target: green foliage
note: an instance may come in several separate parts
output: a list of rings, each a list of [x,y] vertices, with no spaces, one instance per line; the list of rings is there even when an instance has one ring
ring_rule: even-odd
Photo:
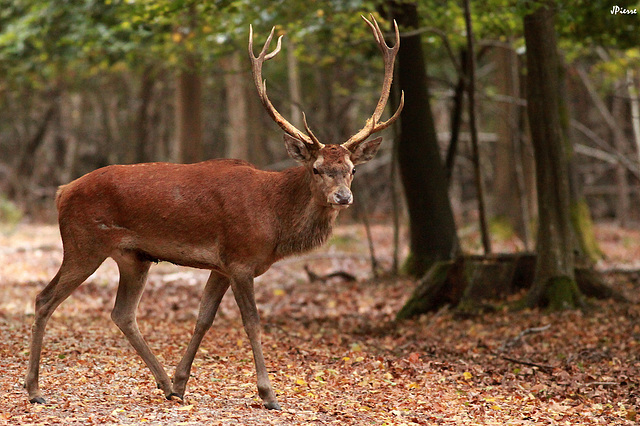
[[[0,194],[0,224],[5,225],[14,226],[23,218],[23,213],[14,203],[7,199],[5,195]]]
[[[317,66],[330,66],[339,60],[355,68],[378,54],[371,42],[368,28],[361,23],[360,15],[381,11],[377,16],[384,28],[389,28],[387,3],[377,0],[318,0],[307,2],[278,0],[267,2],[247,0],[66,0],[0,0],[0,70],[6,78],[2,85],[12,81],[41,87],[61,79],[74,82],[78,79],[113,70],[134,69],[155,64],[161,67],[181,67],[184,53],[190,52],[204,65],[231,50],[245,49],[248,25],[253,23],[257,40],[262,40],[272,26],[276,26],[279,35],[286,35],[293,44],[302,63]],[[639,57],[640,34],[637,30],[637,15],[611,15],[608,3],[603,0],[594,1],[580,0],[558,6],[558,27],[568,55],[572,58],[586,54],[594,44],[621,49],[634,49],[610,66],[620,70]],[[498,41],[522,45],[522,17],[530,11],[530,2],[503,0],[489,0],[482,2],[471,2],[475,36],[481,45]],[[460,1],[423,0],[418,3],[425,43],[429,44],[429,55],[433,57],[444,56],[443,35],[455,53],[465,45],[465,27]],[[365,76],[358,84],[371,80]]]
[[[627,69],[640,67],[640,33],[638,23],[638,15],[611,14],[612,3],[602,0],[579,0],[559,8],[557,19],[557,25],[560,47],[563,52],[568,63],[580,60],[586,60],[597,63],[593,71],[602,73],[604,86],[609,89],[625,76]],[[628,9],[640,10],[640,2],[623,5]]]
[[[638,31],[638,15],[630,15],[612,14],[611,9],[615,2],[604,0],[575,0],[571,2],[559,2],[558,15],[558,28],[561,38],[566,38],[576,44],[586,47],[600,46],[624,50],[640,46],[640,31]],[[620,5],[630,9],[640,10],[640,1],[628,3],[621,2]]]

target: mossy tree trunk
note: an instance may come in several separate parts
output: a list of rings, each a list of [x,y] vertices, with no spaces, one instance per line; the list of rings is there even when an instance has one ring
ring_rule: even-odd
[[[575,281],[574,266],[574,241],[571,223],[568,160],[568,141],[564,138],[561,126],[559,88],[559,63],[554,25],[555,7],[554,2],[536,2],[537,9],[524,17],[524,29],[527,52],[527,91],[528,115],[536,165],[536,175],[538,202],[538,223],[537,250],[538,255],[534,283],[527,296],[527,305],[545,307],[554,310],[583,306],[583,297]]]
[[[397,146],[398,164],[407,202],[410,222],[410,255],[405,265],[405,272],[415,276],[423,276],[435,261],[449,259],[453,256],[458,245],[456,229],[448,193],[447,179],[440,154],[432,113],[430,108],[427,75],[420,36],[420,34],[403,37],[398,56],[398,82],[405,95],[405,105],[401,118],[401,133]],[[393,17],[404,30],[420,28],[416,4],[408,2],[389,2]]]
[[[577,262],[590,267],[603,256],[596,239],[591,214],[581,186],[579,177],[576,168],[575,156],[573,154],[573,150],[570,150],[568,165],[569,181],[570,203],[570,214],[572,226],[575,237],[575,252],[577,257]],[[570,141],[573,140],[570,122],[570,115],[567,100],[569,96],[567,88],[566,65],[562,62],[559,66],[560,76],[560,88],[559,92],[560,96],[560,122],[563,134],[566,140]]]

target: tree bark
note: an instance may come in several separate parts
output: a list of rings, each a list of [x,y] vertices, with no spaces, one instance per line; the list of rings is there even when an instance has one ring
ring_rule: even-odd
[[[508,296],[519,293],[524,289],[532,288],[538,256],[533,253],[521,252],[519,253],[506,253],[487,256],[476,256],[472,255],[460,256],[453,260],[437,262],[418,283],[414,291],[396,317],[401,320],[438,310],[444,306],[451,306],[460,314],[478,314],[483,311],[499,309],[503,307]],[[586,296],[601,299],[612,299],[619,302],[628,301],[623,295],[610,287],[603,284],[599,275],[591,268],[575,267],[575,275],[580,291]],[[520,303],[516,302],[513,307],[520,307]]]
[[[225,72],[226,102],[227,106],[228,122],[227,131],[228,135],[226,152],[228,157],[246,160],[249,160],[249,151],[248,130],[247,103],[245,86],[246,76],[240,72],[244,56],[241,58],[239,53],[234,53],[229,57],[224,59],[223,66]]]
[[[458,81],[454,90],[453,103],[450,122],[450,139],[445,161],[445,171],[449,186],[451,184],[455,163],[455,159],[458,152],[459,138],[462,122],[462,116],[464,105],[464,94],[466,90],[466,76],[461,74],[458,78]],[[461,50],[460,55],[462,71],[466,73],[468,59],[468,54],[466,50]]]
[[[481,162],[478,137],[477,119],[475,110],[476,106],[475,99],[475,73],[476,63],[472,22],[469,0],[464,0],[464,8],[465,22],[467,37],[467,47],[469,63],[468,62],[467,77],[468,111],[469,115],[469,124],[473,157],[474,173],[476,188],[476,194],[478,206],[479,225],[484,253],[486,256],[492,252],[486,216],[486,205],[484,197],[484,184],[481,171]]]
[[[573,150],[571,150],[568,161],[570,200],[570,213],[572,226],[575,238],[575,247],[574,252],[576,256],[576,261],[584,264],[585,268],[592,268],[593,264],[599,260],[603,254],[600,249],[596,240],[590,210],[584,195],[576,169],[577,169]],[[560,89],[559,92],[560,96],[561,126],[564,137],[569,141],[573,140],[567,101],[569,97],[567,86],[566,71],[566,67],[563,63],[561,67]],[[595,277],[599,276],[594,270],[590,276]],[[601,285],[605,284],[601,281]]]
[[[290,119],[292,124],[298,128],[302,128],[303,123],[302,114],[302,96],[301,83],[299,73],[298,61],[295,52],[295,46],[291,40],[287,38],[285,42],[287,57],[287,70],[289,89],[289,98],[291,105]]]
[[[15,178],[11,179],[9,186],[8,195],[10,199],[15,199],[20,202],[28,198],[29,187],[32,179],[35,173],[36,159],[36,153],[44,142],[50,127],[55,120],[59,119],[60,111],[60,94],[57,89],[52,92],[51,101],[34,133],[25,144],[19,155],[16,159],[13,168],[15,171]]]
[[[631,119],[634,138],[636,149],[636,154],[640,163],[640,100],[634,77],[634,71],[628,68],[626,77],[627,91],[630,99]]]
[[[185,57],[185,64],[183,69],[179,72],[176,90],[176,134],[174,154],[175,161],[181,163],[193,163],[201,160],[203,151],[202,110],[202,96],[201,79],[195,59],[192,55],[188,54]]]
[[[629,184],[627,176],[627,169],[623,163],[619,161],[616,165],[615,171],[617,192],[616,217],[620,226],[624,228],[629,225],[629,216],[630,203]],[[618,92],[614,90],[611,107],[611,114],[615,121],[612,133],[613,146],[616,152],[626,157],[628,151],[626,138],[622,129],[625,128],[618,123],[622,120],[618,119],[624,116],[624,101]],[[621,86],[625,82],[619,82]]]
[[[447,190],[447,180],[438,145],[433,118],[429,102],[426,68],[419,34],[403,37],[398,55],[398,82],[405,95],[405,105],[401,119],[401,132],[397,147],[398,160],[401,178],[407,202],[410,222],[410,254],[404,267],[408,273],[417,276],[422,276],[436,260],[451,259],[458,248],[458,241],[453,214]],[[419,27],[417,8],[413,3],[399,3],[391,2],[393,16],[403,28],[414,29]]]
[[[141,163],[150,161],[149,136],[150,131],[149,126],[149,113],[155,82],[155,73],[152,66],[146,66],[142,73],[138,107],[135,127],[136,141],[136,145],[134,162]]]
[[[536,306],[547,307],[553,310],[577,307],[583,305],[583,297],[576,284],[574,270],[574,243],[570,218],[570,205],[568,159],[568,146],[562,132],[560,120],[559,77],[559,64],[554,24],[555,6],[553,2],[536,2],[537,9],[524,17],[524,27],[528,73],[527,89],[528,115],[536,165],[536,174],[539,218],[537,247],[538,259],[536,266],[534,283],[527,296],[527,304],[532,307]]]
[[[519,120],[520,106],[509,102],[504,102],[499,105],[500,115],[497,121],[497,128],[498,140],[496,144],[495,163],[500,166],[494,168],[494,187],[493,212],[495,219],[512,229],[517,236],[521,238],[527,248],[530,238],[528,230],[529,222],[529,214],[525,199],[526,195],[521,152],[521,142]],[[497,70],[495,77],[495,82],[498,92],[512,99],[520,98],[518,71],[518,60],[516,52],[512,49],[499,47],[495,51],[495,59]]]

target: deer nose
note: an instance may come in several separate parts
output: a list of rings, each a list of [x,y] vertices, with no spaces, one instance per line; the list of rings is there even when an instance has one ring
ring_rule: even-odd
[[[348,190],[343,188],[334,193],[333,198],[335,204],[346,205],[351,204],[353,200],[352,192]]]

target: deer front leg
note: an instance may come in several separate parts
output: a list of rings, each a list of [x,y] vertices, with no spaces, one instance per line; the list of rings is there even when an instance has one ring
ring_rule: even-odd
[[[245,330],[251,344],[257,375],[257,385],[259,394],[263,401],[266,408],[280,410],[281,408],[277,401],[268,376],[261,345],[261,334],[259,314],[256,306],[254,294],[253,280],[252,276],[238,279],[234,277],[232,285],[234,296],[240,310]]]
[[[174,395],[171,382],[163,367],[152,352],[139,331],[136,319],[136,311],[145,285],[150,262],[137,259],[135,254],[119,256],[115,259],[118,265],[120,273],[120,280],[115,303],[111,314],[111,318],[124,334],[130,343],[151,371],[160,389],[162,389],[167,399]]]
[[[32,328],[32,335],[29,360],[24,386],[28,393],[30,402],[44,404],[45,400],[40,392],[38,383],[39,375],[39,367],[44,334],[47,322],[57,307],[79,286],[98,268],[103,259],[97,259],[85,258],[81,260],[80,256],[66,255],[57,274],[45,288],[36,296],[35,318]]]
[[[212,271],[204,290],[200,305],[199,312],[193,335],[185,352],[175,371],[173,382],[173,392],[178,396],[182,398],[184,397],[187,382],[189,378],[192,364],[203,338],[212,325],[220,303],[230,284],[229,278]]]

